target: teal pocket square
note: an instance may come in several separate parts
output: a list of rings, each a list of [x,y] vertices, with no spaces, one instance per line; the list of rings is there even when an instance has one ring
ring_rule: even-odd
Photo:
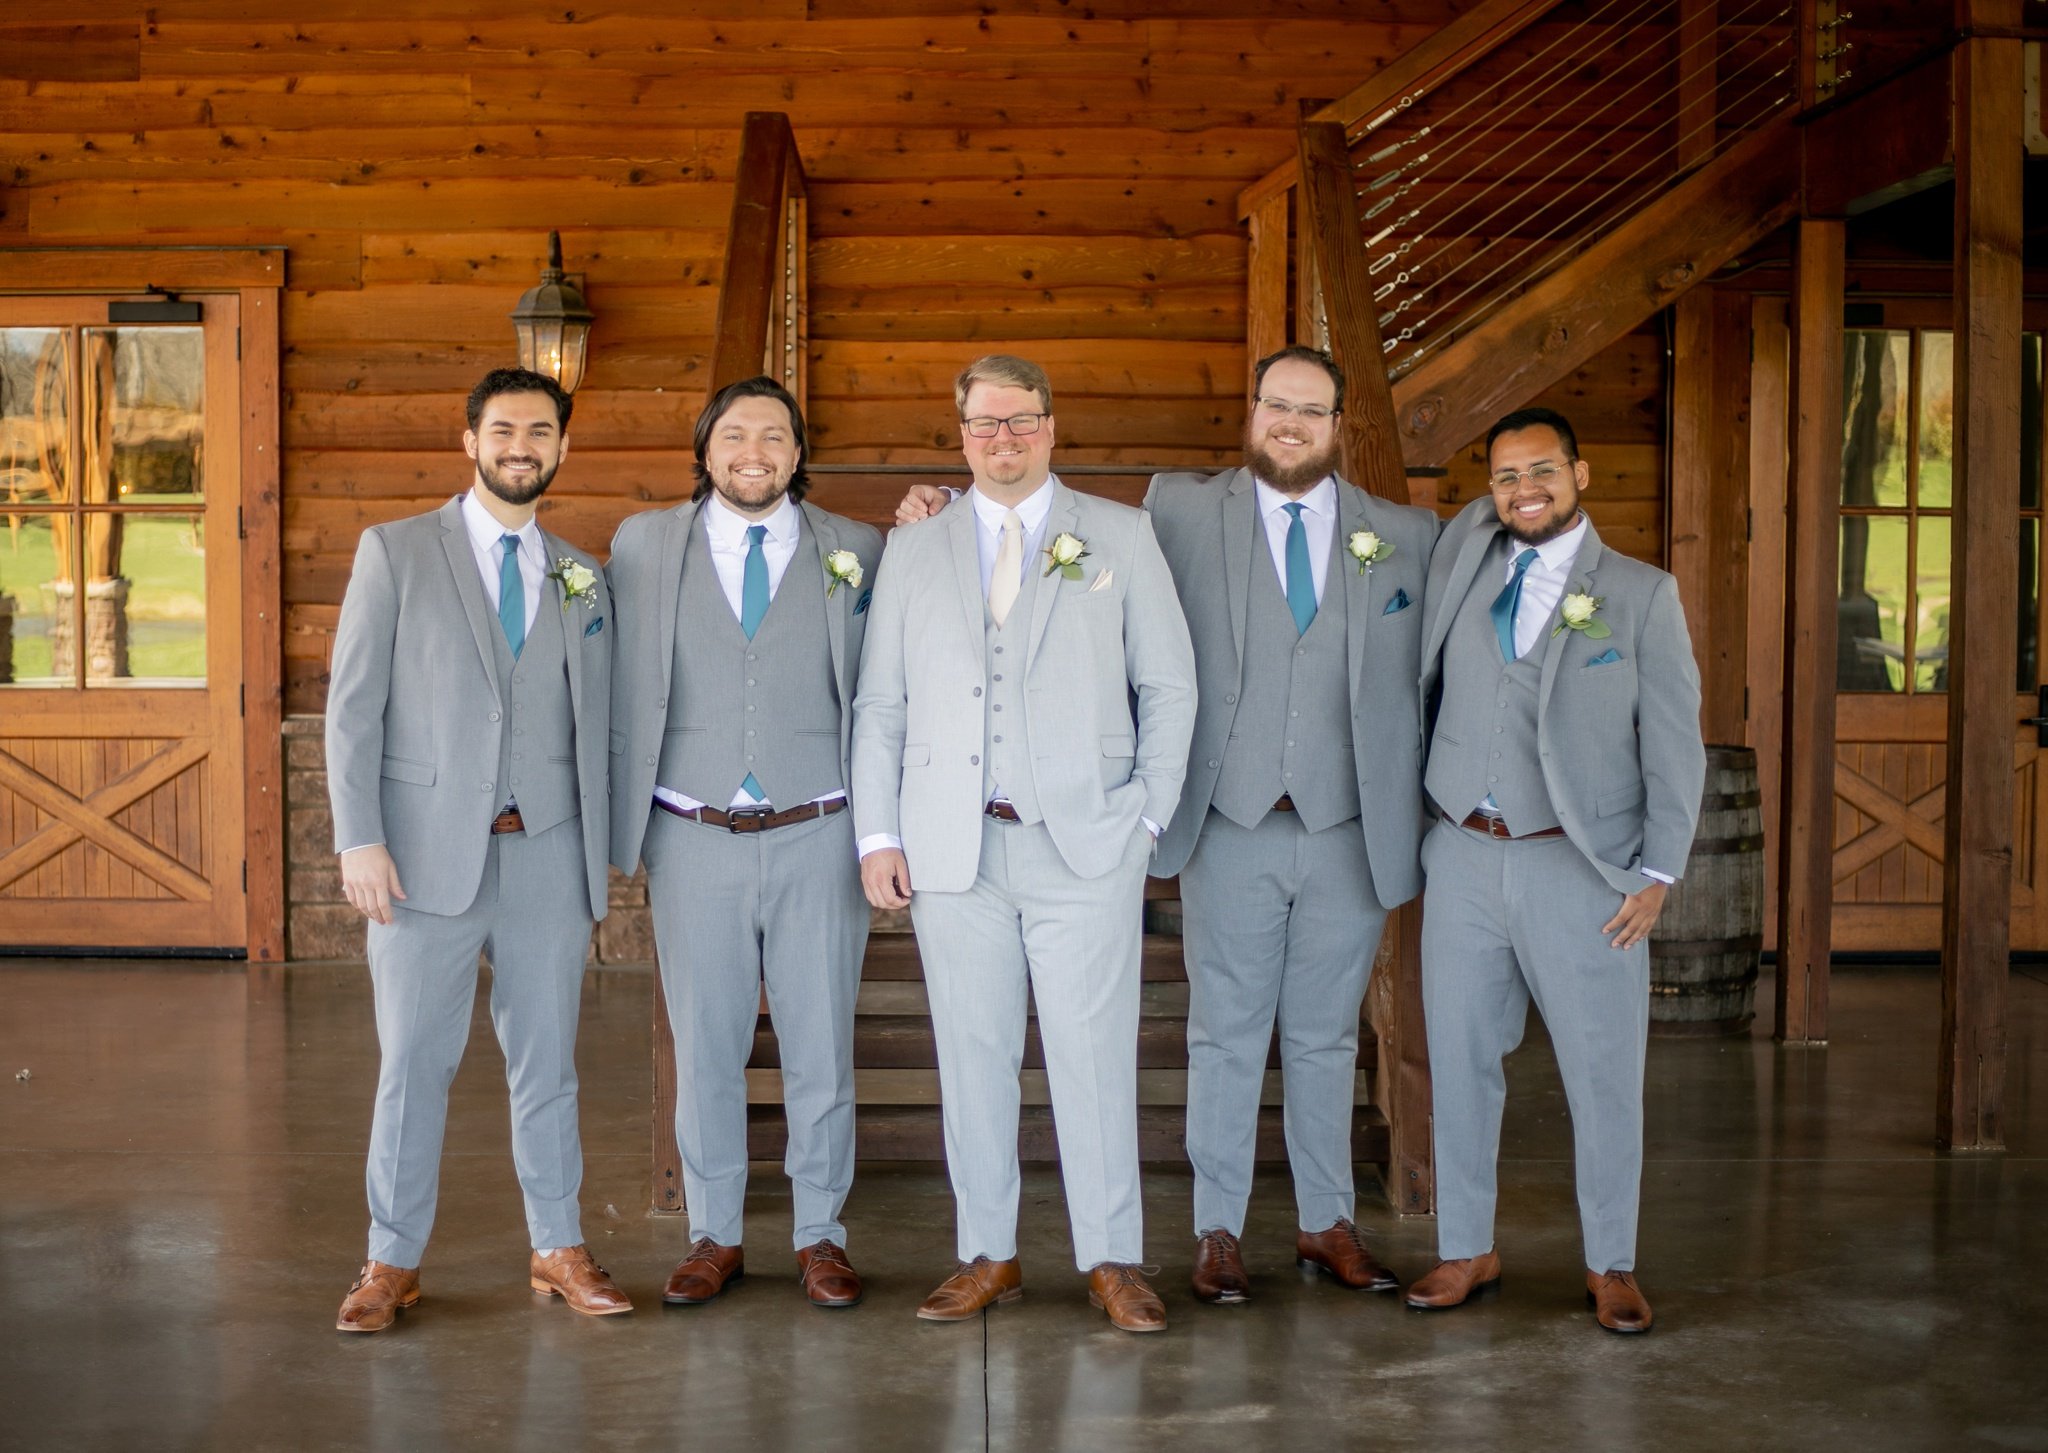
[[[1586,663],[1587,667],[1595,667],[1619,663],[1623,658],[1615,649],[1610,647],[1599,656],[1589,658]]]
[[[1408,608],[1412,602],[1403,589],[1397,589],[1396,593],[1389,601],[1383,610],[1383,614],[1392,614]]]
[[[603,630],[605,622],[603,617],[598,617],[587,626],[583,634],[587,637],[598,634]]]
[[[865,612],[871,603],[872,595],[871,588],[861,594],[854,607],[854,614],[858,615]]]

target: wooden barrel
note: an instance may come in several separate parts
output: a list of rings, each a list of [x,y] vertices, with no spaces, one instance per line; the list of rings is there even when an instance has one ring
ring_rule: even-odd
[[[1705,788],[1694,842],[1682,881],[1673,887],[1650,941],[1650,1031],[1659,1035],[1741,1034],[1751,1024],[1762,942],[1764,883],[1763,835],[1755,751],[1745,747],[1708,746]]]

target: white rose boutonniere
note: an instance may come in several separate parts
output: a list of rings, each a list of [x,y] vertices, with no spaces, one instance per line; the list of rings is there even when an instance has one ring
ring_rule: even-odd
[[[568,557],[561,557],[546,574],[546,578],[559,582],[562,590],[564,611],[574,601],[581,599],[587,609],[594,607],[596,575],[594,571]]]
[[[856,554],[849,550],[841,549],[829,552],[823,559],[828,580],[827,596],[828,600],[842,583],[857,591],[864,582],[864,572]]]
[[[1560,619],[1552,634],[1553,638],[1568,629],[1583,633],[1589,639],[1606,639],[1612,635],[1611,628],[1602,620],[1598,619],[1598,612],[1605,599],[1582,593],[1573,593],[1565,595],[1560,606]]]
[[[1056,570],[1067,580],[1080,580],[1082,573],[1078,563],[1089,554],[1083,539],[1063,531],[1043,550],[1048,562],[1043,574],[1049,576]]]
[[[1357,531],[1349,535],[1346,545],[1347,551],[1357,563],[1360,575],[1369,574],[1370,565],[1384,560],[1392,554],[1395,548],[1392,542],[1382,540],[1376,533],[1369,531]]]

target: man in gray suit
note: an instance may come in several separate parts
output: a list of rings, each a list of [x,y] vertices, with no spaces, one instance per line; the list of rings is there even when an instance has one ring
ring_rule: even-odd
[[[1408,1304],[1425,1310],[1455,1306],[1501,1279],[1493,1238],[1497,1153],[1505,1088],[1502,1061],[1521,1039],[1532,999],[1549,1029],[1572,1115],[1588,1296],[1600,1325],[1616,1332],[1647,1332],[1653,1314],[1634,1277],[1642,1143],[1642,1092],[1648,1016],[1648,936],[1689,855],[1704,781],[1697,671],[1672,576],[1606,549],[1578,501],[1590,478],[1569,423],[1553,411],[1533,407],[1504,416],[1487,435],[1492,498],[1473,502],[1448,526],[1431,566],[1424,626],[1424,696],[1435,708],[1424,786],[1440,816],[1424,843],[1423,993],[1433,1083],[1440,1264],[1409,1289]]]
[[[607,764],[610,685],[609,599],[593,560],[536,525],[535,509],[566,453],[570,400],[552,379],[523,369],[490,372],[469,395],[464,448],[475,466],[473,487],[437,510],[364,532],[334,638],[326,723],[327,773],[344,894],[369,921],[368,956],[382,1058],[366,1177],[371,1219],[368,1260],[337,1316],[340,1331],[379,1332],[420,1299],[418,1270],[434,1218],[448,1089],[467,1042],[481,951],[492,959],[491,1009],[510,1083],[513,1150],[531,1237],[530,1285],[591,1316],[627,1312],[631,1305],[583,1245],[577,1199],[582,1173],[574,1050],[582,978],[592,925],[606,913]]]
[[[1015,1236],[1020,1187],[1017,1141],[1027,988],[1037,1004],[1078,1268],[1089,1274],[1091,1300],[1123,1331],[1162,1331],[1165,1308],[1144,1278],[1136,1113],[1142,886],[1156,832],[1174,813],[1195,714],[1192,653],[1169,573],[1143,513],[1069,490],[1049,472],[1055,425],[1046,375],[1028,361],[996,355],[972,363],[955,384],[965,455],[975,475],[968,506],[896,531],[887,544],[856,704],[853,799],[866,895],[879,908],[911,908],[937,1035],[948,1164],[956,1197],[958,1269],[922,1304],[919,1317],[954,1322],[1022,1294]]]
[[[1181,876],[1190,995],[1187,1147],[1195,1172],[1194,1293],[1205,1302],[1244,1302],[1250,1289],[1239,1246],[1251,1186],[1260,1095],[1276,1018],[1280,1027],[1286,1132],[1297,1202],[1296,1259],[1353,1288],[1394,1291],[1398,1281],[1372,1258],[1354,1223],[1351,1130],[1360,1006],[1386,914],[1419,893],[1422,830],[1418,682],[1424,578],[1439,525],[1433,513],[1375,499],[1337,476],[1344,376],[1327,353],[1297,345],[1259,360],[1245,434],[1245,466],[1215,475],[1159,474],[1144,501],[1173,575],[1196,652],[1198,711],[1185,791],[1153,859],[1155,876]],[[921,486],[904,499],[899,520],[945,506],[942,493]]]
[[[742,1219],[747,1173],[747,1067],[764,982],[780,1053],[800,1284],[813,1305],[844,1308],[861,1300],[862,1283],[847,1259],[840,1213],[851,1183],[854,1152],[853,1015],[868,924],[847,804],[851,711],[880,533],[805,502],[807,438],[796,400],[771,378],[757,377],[728,385],[709,401],[694,430],[697,487],[691,502],[630,517],[617,532],[608,569],[619,623],[614,691],[612,861],[627,874],[644,862],[677,1067],[676,1127],[693,1246],[669,1278],[663,1301],[684,1306],[708,1302],[743,1273]]]

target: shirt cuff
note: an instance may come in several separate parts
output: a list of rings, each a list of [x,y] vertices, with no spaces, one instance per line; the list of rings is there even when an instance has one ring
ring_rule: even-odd
[[[859,839],[857,843],[857,851],[860,858],[864,859],[876,852],[884,850],[901,850],[903,845],[901,838],[892,834],[874,834]]]
[[[1142,816],[1140,820],[1155,842],[1162,836],[1163,832],[1161,826],[1148,817]]]
[[[372,846],[385,846],[381,840],[376,842],[358,844],[344,849],[339,850],[337,856]]]
[[[965,491],[955,486],[942,484],[938,486],[949,495],[949,502],[958,500]]]
[[[1675,878],[1661,872],[1642,866],[1639,871],[1642,875],[1658,882],[1668,885],[1675,883]]]

